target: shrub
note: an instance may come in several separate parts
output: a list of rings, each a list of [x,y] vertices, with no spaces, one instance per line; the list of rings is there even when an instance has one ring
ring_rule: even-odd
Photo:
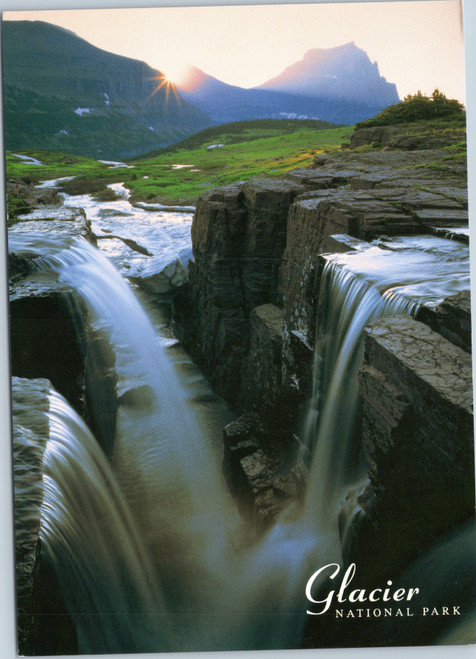
[[[417,121],[451,117],[458,118],[465,116],[464,106],[458,101],[454,99],[449,99],[436,88],[430,97],[423,95],[420,90],[414,95],[407,95],[403,101],[384,109],[381,113],[370,119],[356,124],[356,128],[405,123],[409,123]]]
[[[7,199],[7,217],[8,219],[7,226],[10,226],[17,222],[18,215],[20,215],[29,212],[31,209],[30,205],[23,198],[13,194],[8,194]]]

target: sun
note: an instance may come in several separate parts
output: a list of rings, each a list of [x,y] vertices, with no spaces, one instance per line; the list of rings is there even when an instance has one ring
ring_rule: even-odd
[[[157,85],[153,93],[153,94],[157,93],[160,89],[165,88],[166,94],[167,99],[170,91],[177,97],[177,91],[176,93],[175,85],[169,77],[163,73],[157,71],[158,75],[153,77],[153,80],[157,82]]]
[[[167,73],[162,70],[155,69],[156,75],[151,78],[157,84],[150,95],[150,98],[156,94],[159,90],[164,89],[168,100],[170,92],[179,101],[179,95],[177,89],[178,87],[180,90],[180,83],[186,80],[186,79],[190,69],[189,65],[183,65],[179,64],[177,65],[167,67]]]
[[[179,88],[189,74],[190,65],[185,63],[179,62],[169,62],[164,68],[164,72],[165,76],[170,83]]]

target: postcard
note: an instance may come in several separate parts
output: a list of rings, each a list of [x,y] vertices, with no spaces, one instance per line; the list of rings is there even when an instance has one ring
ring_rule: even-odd
[[[457,0],[347,2],[4,11],[2,17],[3,113],[9,300],[9,333],[17,652],[22,656],[294,650],[336,650],[466,646],[476,643],[475,483],[465,61],[463,3]]]

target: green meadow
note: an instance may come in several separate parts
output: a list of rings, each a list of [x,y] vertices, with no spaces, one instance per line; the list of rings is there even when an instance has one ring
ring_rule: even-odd
[[[64,183],[61,189],[70,194],[92,193],[104,198],[106,185],[116,182],[123,182],[132,192],[132,201],[141,201],[167,203],[192,203],[207,189],[248,179],[254,176],[277,177],[293,169],[311,165],[315,156],[325,151],[341,149],[341,144],[349,140],[353,127],[347,126],[337,127],[318,121],[280,120],[263,120],[222,125],[203,131],[172,147],[143,156],[127,163],[129,167],[113,168],[94,159],[70,154],[35,151],[17,152],[41,160],[42,166],[25,163],[10,153],[6,154],[6,166],[7,178],[20,177],[34,182],[54,178],[74,176],[74,180]],[[216,144],[223,145],[211,150],[207,148]]]

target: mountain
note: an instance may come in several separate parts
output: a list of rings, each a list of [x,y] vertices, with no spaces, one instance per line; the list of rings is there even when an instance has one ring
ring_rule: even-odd
[[[380,74],[376,63],[372,63],[365,52],[352,43],[330,49],[315,49],[307,52],[302,61],[295,63],[278,76],[258,87],[246,89],[224,83],[196,68],[191,67],[187,79],[178,86],[181,95],[206,113],[217,123],[264,118],[309,118],[349,124],[374,116],[387,106],[399,102],[398,94],[395,85],[387,82]]]
[[[162,84],[161,73],[142,62],[103,51],[69,31],[44,22],[34,21],[4,21],[3,26],[4,99],[5,148],[10,150],[35,149],[70,152],[105,159],[123,159],[174,143],[213,124],[211,118]]]
[[[310,100],[303,97],[254,89],[247,89],[225,83],[213,77],[194,67],[190,67],[187,79],[177,86],[178,90],[183,97],[207,114],[218,124],[244,120],[249,120],[267,118],[317,118],[316,113],[320,108],[314,99]],[[339,120],[336,113],[334,121]]]
[[[302,60],[286,68],[281,74],[258,87],[262,89],[321,98],[343,99],[357,103],[362,103],[373,97],[385,105],[391,105],[399,101],[396,85],[387,82],[385,78],[380,75],[377,62],[372,63],[366,52],[351,42],[338,47],[327,49],[314,49],[307,51]]]

